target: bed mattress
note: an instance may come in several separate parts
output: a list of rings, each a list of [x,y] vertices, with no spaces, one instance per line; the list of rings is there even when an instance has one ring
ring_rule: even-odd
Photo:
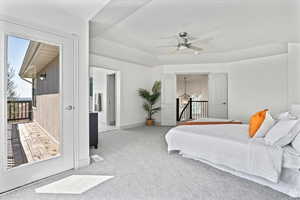
[[[242,124],[227,124],[225,125],[205,125],[179,126],[172,129],[166,134],[166,141],[168,145],[168,151],[179,151],[183,156],[206,162],[218,168],[225,169],[237,175],[271,187],[292,196],[298,196],[300,188],[300,174],[298,169],[300,161],[299,157],[291,153],[290,148],[282,148],[266,145],[263,138],[248,138],[248,125]],[[291,176],[296,177],[292,181]]]
[[[299,170],[300,168],[300,153],[295,150],[295,149],[288,145],[289,146],[287,146],[283,148],[284,152],[283,157],[283,167],[286,168]]]

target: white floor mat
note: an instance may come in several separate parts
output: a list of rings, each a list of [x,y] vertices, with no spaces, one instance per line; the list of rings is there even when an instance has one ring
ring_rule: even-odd
[[[94,162],[98,162],[103,161],[105,160],[100,156],[96,154],[95,154],[91,156],[91,160]]]
[[[36,193],[53,194],[81,194],[98,185],[112,178],[113,178],[113,176],[109,176],[91,175],[73,175],[68,177],[52,183],[41,187],[36,189],[35,190]]]

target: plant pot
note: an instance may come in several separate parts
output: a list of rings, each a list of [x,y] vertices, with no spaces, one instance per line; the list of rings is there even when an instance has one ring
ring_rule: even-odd
[[[154,124],[154,120],[146,120],[146,125],[149,126],[153,126]]]

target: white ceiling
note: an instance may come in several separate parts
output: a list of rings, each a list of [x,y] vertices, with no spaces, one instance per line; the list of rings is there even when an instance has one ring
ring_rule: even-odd
[[[127,55],[131,54],[128,50],[133,49],[131,56],[137,55],[139,50],[143,58],[152,59],[155,64],[157,59],[162,63],[182,63],[223,62],[230,60],[251,58],[257,56],[264,56],[286,52],[284,45],[288,42],[299,42],[300,24],[300,0],[294,0],[85,0],[0,0],[0,15],[6,15],[35,20],[47,23],[59,22],[63,20],[76,22],[78,18],[88,20],[93,16],[91,31],[92,42],[98,40],[100,47],[104,40],[108,47],[110,41],[120,46],[113,48],[113,52],[104,52],[114,57],[125,52],[114,51],[123,45],[127,51]],[[176,39],[161,39],[161,37],[170,36],[176,34],[181,31],[186,31],[197,37],[213,36],[213,40],[205,44],[197,44],[205,50],[201,54],[196,56],[191,52],[176,54],[168,54],[174,49],[164,48],[158,48],[157,46],[168,44],[176,44]],[[134,60],[142,60],[140,57]]]
[[[13,13],[22,12],[26,12],[31,15],[37,17],[43,17],[43,14],[48,14],[50,11],[53,17],[58,14],[65,13],[71,16],[77,17],[88,20],[88,19],[96,14],[109,0],[0,0],[0,14],[5,14],[13,16]],[[59,19],[62,20],[64,19]]]
[[[300,5],[298,0],[154,0],[150,1],[144,0],[130,0],[130,6],[126,5],[126,9],[115,2],[128,2],[129,0],[112,0],[110,5],[93,18],[93,24],[92,35],[93,39],[100,38],[119,43],[123,45],[141,50],[157,57],[177,56],[187,57],[180,54],[170,55],[171,48],[158,48],[159,45],[172,44],[176,44],[176,39],[161,39],[161,37],[170,36],[182,31],[187,31],[193,36],[200,38],[208,36],[214,38],[206,44],[197,44],[205,49],[200,56],[211,54],[217,54],[247,50],[264,46],[269,46],[273,44],[281,45],[290,42],[299,42],[299,21]],[[106,22],[105,29],[103,25],[103,22]],[[141,7],[141,1],[145,2]],[[188,54],[193,54],[193,52],[188,52]]]

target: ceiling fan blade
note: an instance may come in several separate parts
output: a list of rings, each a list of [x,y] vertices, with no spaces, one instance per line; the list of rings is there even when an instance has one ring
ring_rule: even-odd
[[[171,39],[179,37],[176,35],[170,35],[172,36],[168,36],[160,37],[160,39]]]
[[[157,48],[176,48],[178,46],[176,45],[159,45],[161,46],[157,46]]]
[[[202,38],[194,40],[190,40],[191,43],[201,43],[206,44],[214,39],[214,37],[208,37],[206,38]]]
[[[188,48],[198,52],[199,51],[203,51],[203,49],[199,47],[193,46],[192,45],[188,47]]]
[[[169,52],[168,54],[173,54],[178,53],[179,49],[177,48],[175,49],[174,50]]]
[[[198,38],[190,35],[187,36],[189,37],[187,37],[189,41],[193,41],[198,40]]]

